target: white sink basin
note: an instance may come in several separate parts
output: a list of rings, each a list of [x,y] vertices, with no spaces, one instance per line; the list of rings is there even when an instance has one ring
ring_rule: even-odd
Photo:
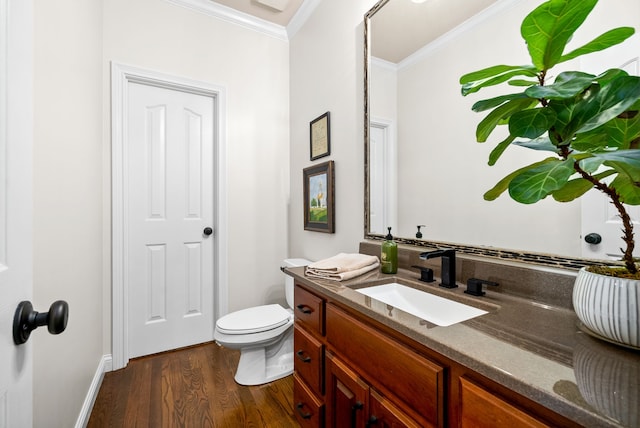
[[[482,315],[487,314],[488,312],[474,307],[438,296],[396,283],[390,283],[381,285],[363,288],[354,290],[374,299],[395,307],[439,326],[447,326],[473,318]]]

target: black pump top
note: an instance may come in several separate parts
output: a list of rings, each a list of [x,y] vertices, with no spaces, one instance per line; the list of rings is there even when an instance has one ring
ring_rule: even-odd
[[[388,233],[385,237],[386,240],[392,240],[393,238],[393,236],[391,234],[391,227],[388,227]]]

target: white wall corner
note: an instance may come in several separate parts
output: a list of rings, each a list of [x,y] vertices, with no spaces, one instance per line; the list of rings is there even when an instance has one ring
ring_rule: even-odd
[[[80,413],[75,424],[75,428],[83,428],[87,426],[95,402],[104,378],[105,371],[106,372],[112,371],[112,357],[109,353],[108,355],[103,355],[100,360],[82,406]]]
[[[315,9],[320,4],[322,0],[304,0],[303,4],[300,7],[287,26],[286,30],[289,40],[302,28],[305,23],[310,17]]]

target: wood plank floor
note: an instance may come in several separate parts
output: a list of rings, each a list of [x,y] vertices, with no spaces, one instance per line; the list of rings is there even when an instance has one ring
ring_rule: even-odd
[[[187,428],[216,427],[272,427],[277,428],[298,427],[293,412],[293,383],[292,376],[265,385],[249,387],[237,385],[233,378],[239,357],[239,351],[223,348],[214,343],[201,345],[132,360],[125,369],[106,373],[88,424],[88,428],[117,427],[183,427]]]

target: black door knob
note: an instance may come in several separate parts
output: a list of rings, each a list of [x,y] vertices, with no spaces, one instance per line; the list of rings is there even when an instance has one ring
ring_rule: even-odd
[[[210,227],[205,227],[203,231],[204,235],[209,236],[213,233],[213,229]]]
[[[14,344],[19,345],[25,343],[28,339],[32,331],[41,326],[47,325],[49,333],[56,335],[61,333],[65,330],[67,325],[69,308],[67,302],[60,300],[51,304],[48,312],[42,313],[33,310],[33,307],[30,301],[22,301],[18,306],[14,315],[13,332]]]
[[[584,238],[585,242],[589,243],[590,244],[597,244],[601,243],[602,239],[601,235],[597,233],[588,233]]]

